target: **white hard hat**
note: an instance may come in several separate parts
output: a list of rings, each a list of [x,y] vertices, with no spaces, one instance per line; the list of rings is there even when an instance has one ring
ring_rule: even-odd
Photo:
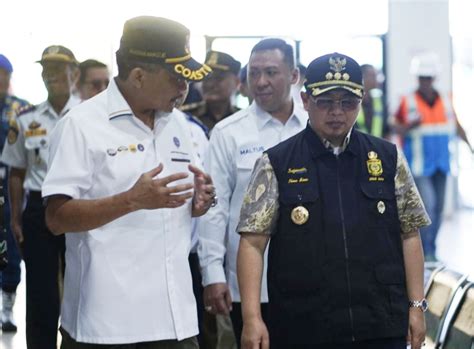
[[[411,62],[410,73],[416,76],[423,76],[434,77],[438,75],[441,71],[441,65],[439,57],[436,53],[432,52],[425,52],[420,54],[413,57]]]

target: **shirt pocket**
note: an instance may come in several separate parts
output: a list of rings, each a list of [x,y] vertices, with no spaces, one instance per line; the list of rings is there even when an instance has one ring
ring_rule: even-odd
[[[252,171],[256,162],[261,156],[264,150],[264,146],[260,144],[256,143],[247,143],[239,146],[237,151],[239,151],[235,154],[236,162],[236,166],[239,172],[243,172],[248,171]]]
[[[279,200],[280,204],[279,228],[277,232],[272,238],[270,244],[272,251],[276,258],[273,259],[277,271],[276,281],[280,290],[284,295],[294,297],[308,297],[314,295],[321,285],[321,272],[314,266],[319,266],[324,255],[322,244],[318,243],[316,234],[321,228],[320,205],[320,196],[317,188],[305,187],[298,188],[299,184],[289,185],[284,188],[280,188]],[[299,215],[294,216],[299,209]],[[303,224],[297,224],[305,221]]]
[[[293,236],[309,231],[312,226],[321,220],[320,214],[320,197],[319,190],[314,186],[310,186],[303,184],[297,183],[295,184],[288,184],[283,189],[280,185],[280,191],[279,195],[280,201],[280,217],[285,220],[289,220],[290,230],[289,228],[289,233]],[[286,235],[287,231],[282,232],[282,234]],[[297,233],[292,235],[291,232]],[[305,219],[305,215],[307,215],[307,219]]]
[[[238,171],[241,172],[250,172],[254,169],[255,164],[260,157],[262,153],[256,153],[252,154],[238,155],[236,162],[236,166]]]
[[[30,155],[36,163],[42,163],[46,164],[48,160],[48,155],[49,143],[50,139],[48,133],[43,135],[33,136],[27,136],[25,139],[25,147]]]

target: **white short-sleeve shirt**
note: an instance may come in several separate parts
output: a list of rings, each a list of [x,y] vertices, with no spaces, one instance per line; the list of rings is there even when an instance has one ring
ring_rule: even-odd
[[[76,341],[89,343],[112,344],[188,338],[198,333],[196,306],[192,288],[192,282],[188,262],[188,257],[191,241],[191,199],[183,207],[172,209],[140,210],[121,217],[99,228],[84,232],[66,234],[66,272],[61,317],[62,325]],[[74,199],[94,199],[110,196],[130,189],[142,174],[163,163],[164,169],[157,177],[162,177],[179,172],[189,172],[189,177],[179,183],[193,182],[193,177],[187,166],[195,161],[195,150],[191,141],[189,123],[183,115],[177,112],[156,116],[153,130],[136,118],[113,80],[105,91],[81,104],[59,123],[52,137],[50,167],[42,189],[43,197],[59,194],[70,196]]]
[[[52,131],[61,117],[65,115],[70,109],[80,103],[80,99],[72,95],[59,115],[55,111],[48,101],[42,103],[19,115],[16,119],[16,124],[18,128],[15,137],[6,140],[1,159],[2,162],[9,166],[26,170],[25,178],[23,186],[27,190],[40,191],[47,169],[49,155],[50,137]]]

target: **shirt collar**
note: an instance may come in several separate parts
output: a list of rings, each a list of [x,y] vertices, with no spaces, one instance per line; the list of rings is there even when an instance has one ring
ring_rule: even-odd
[[[325,154],[331,153],[337,156],[346,150],[350,153],[357,154],[358,145],[357,144],[357,137],[354,137],[352,133],[353,128],[350,130],[344,140],[342,145],[338,147],[334,147],[327,139],[320,138],[312,128],[309,122],[305,130],[305,136],[310,145],[311,152],[313,153],[313,156],[317,157],[321,156]]]
[[[253,112],[257,117],[257,126],[259,131],[263,129],[268,123],[273,121],[274,117],[269,113],[264,110],[260,107],[258,105],[254,100],[250,107]],[[300,126],[304,126],[307,122],[308,119],[306,111],[298,106],[293,99],[293,110],[291,115],[287,122],[290,122],[291,119],[296,119]]]
[[[112,79],[108,86],[106,90],[107,96],[108,94],[107,103],[108,103],[107,108],[109,120],[119,116],[130,115],[134,115],[130,107],[120,91],[116,83],[115,79]]]
[[[107,88],[106,93],[108,94],[107,103],[108,116],[109,120],[124,116],[131,116],[135,118],[133,112],[128,103],[120,91],[116,83],[115,79],[112,79]],[[155,113],[154,133],[159,131],[169,120],[172,113],[159,111]]]
[[[352,128],[351,128],[345,138],[341,146],[335,146],[328,140],[323,138],[322,141],[324,146],[328,149],[333,152],[334,155],[338,155],[344,151],[345,151],[350,141],[350,137],[352,132]]]
[[[48,100],[45,101],[37,106],[36,110],[41,114],[48,113],[55,117],[62,117],[73,107],[81,103],[81,100],[73,94],[71,92],[71,94],[66,104],[62,110],[58,115]]]

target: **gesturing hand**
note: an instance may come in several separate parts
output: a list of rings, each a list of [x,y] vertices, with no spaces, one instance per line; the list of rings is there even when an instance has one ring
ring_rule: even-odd
[[[193,203],[192,216],[197,217],[202,215],[206,213],[211,206],[216,204],[217,202],[216,194],[211,177],[193,165],[189,165],[189,169],[194,175],[194,192]]]
[[[135,210],[144,209],[171,208],[175,208],[184,205],[187,199],[193,198],[193,192],[190,190],[194,187],[192,183],[186,184],[181,184],[173,186],[169,186],[167,185],[178,180],[184,179],[188,177],[188,173],[177,173],[161,178],[154,179],[157,175],[161,173],[163,169],[163,164],[162,164],[148,172],[142,174],[138,180],[129,191],[129,198]]]

